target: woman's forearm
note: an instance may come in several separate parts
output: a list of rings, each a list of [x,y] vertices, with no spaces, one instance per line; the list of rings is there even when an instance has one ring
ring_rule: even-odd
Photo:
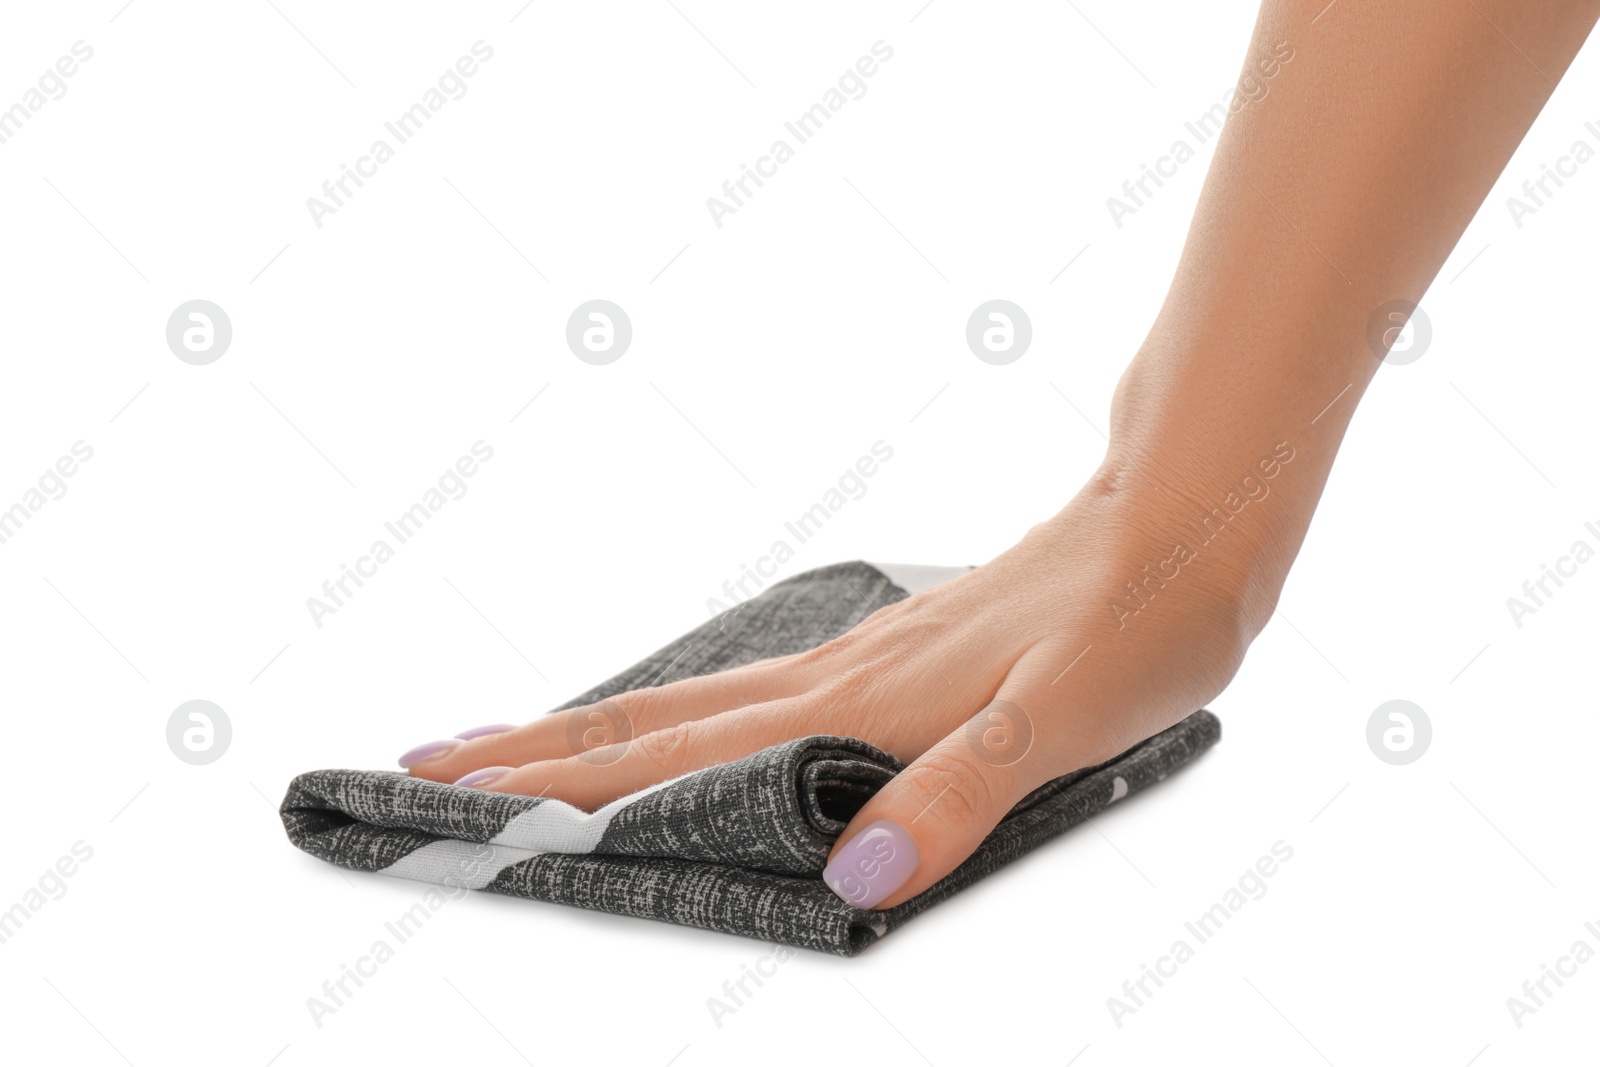
[[[1263,626],[1306,531],[1348,421],[1382,359],[1369,343],[1373,322],[1392,302],[1418,302],[1600,15],[1594,0],[1545,4],[1482,0],[1396,4],[1339,0],[1313,21],[1320,4],[1266,0],[1246,56],[1245,71],[1260,88],[1226,121],[1176,274],[1160,315],[1116,391],[1107,463],[1091,490],[1115,489],[1172,518],[1208,513],[1230,492],[1249,502],[1240,482],[1253,475],[1267,496],[1248,505],[1195,563],[1208,578],[1240,596],[1247,629]],[[1166,557],[1179,530],[1147,532],[1137,558]],[[1295,458],[1269,480],[1261,459],[1286,446]]]

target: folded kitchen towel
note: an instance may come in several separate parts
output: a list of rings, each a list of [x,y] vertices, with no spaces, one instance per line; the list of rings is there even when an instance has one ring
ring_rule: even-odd
[[[917,914],[1124,797],[1161,780],[1218,741],[1221,724],[1202,709],[1111,761],[1052,780],[1019,803],[963,865],[932,888],[897,907],[877,912],[855,909],[833,893],[820,877],[832,844],[864,802],[905,765],[857,738],[806,736],[648,788],[588,814],[559,800],[488,793],[387,772],[327,769],[299,775],[291,784],[280,811],[290,840],[300,848],[344,868],[525,897],[687,925],[852,956]],[[595,703],[622,692],[811,648],[846,631],[873,611],[960,570],[884,567],[858,562],[824,567],[787,580],[717,617],[564,707]]]

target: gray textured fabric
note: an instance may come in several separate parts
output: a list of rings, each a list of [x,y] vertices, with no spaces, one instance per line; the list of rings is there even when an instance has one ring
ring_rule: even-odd
[[[705,928],[850,956],[932,905],[1126,796],[1156,783],[1218,741],[1221,724],[1204,709],[1100,767],[1077,771],[1039,789],[1014,808],[967,862],[931,889],[894,909],[867,913],[844,903],[820,879],[832,843],[856,811],[904,765],[860,739],[804,737],[666,783],[587,815],[556,800],[486,793],[385,772],[324,769],[294,779],[280,811],[293,844],[342,867],[491,891]],[[873,610],[908,595],[882,572],[863,562],[816,569],[773,586],[562,707],[594,703],[618,693],[807,649],[847,631]]]

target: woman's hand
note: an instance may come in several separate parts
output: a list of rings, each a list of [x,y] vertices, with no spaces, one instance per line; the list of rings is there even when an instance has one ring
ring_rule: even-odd
[[[848,633],[808,652],[634,692],[468,740],[424,746],[401,759],[414,776],[502,792],[556,797],[588,810],[655,783],[808,734],[845,735],[865,740],[910,764],[862,809],[839,839],[825,876],[846,901],[864,908],[891,907],[925,890],[958,866],[1021,798],[1053,778],[1110,759],[1207,703],[1230,681],[1264,613],[1242,610],[1240,568],[1230,561],[1249,549],[1249,510],[1270,507],[1270,496],[1244,509],[1212,545],[1201,546],[1193,526],[1208,511],[1188,494],[1109,472],[1098,477],[1065,509],[988,565],[877,611]],[[627,739],[580,754],[571,738],[608,735]],[[1173,558],[1180,543],[1193,554],[1186,563]],[[1217,501],[1233,487],[1217,486]]]
[[[1418,302],[1600,14],[1600,0],[1542,5],[1483,0],[1464,5],[1374,4],[1309,28],[1303,5],[1266,0],[1245,58],[1244,78],[1271,77],[1271,94],[1240,92],[1217,145],[1171,291],[1114,399],[1108,457],[1098,476],[1061,512],[985,567],[877,612],[845,636],[807,653],[614,698],[492,735],[422,747],[401,760],[416,775],[498,791],[556,796],[589,809],[655,782],[807,734],[856,735],[911,763],[852,820],[829,862],[828,883],[858,907],[891,907],[926,889],[963,861],[1017,800],[1054,777],[1107,760],[1198,708],[1222,690],[1268,616],[1304,536],[1347,425],[1394,332],[1373,340],[1374,315]],[[617,708],[627,717],[622,747],[579,756],[567,740],[569,727]],[[1402,144],[1425,181],[1395,181],[1395,147]]]

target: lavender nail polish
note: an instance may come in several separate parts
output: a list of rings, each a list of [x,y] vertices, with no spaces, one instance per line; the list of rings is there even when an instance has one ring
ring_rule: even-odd
[[[399,757],[398,763],[401,768],[408,769],[414,765],[434,758],[452,750],[460,744],[458,740],[433,741],[416,747],[406,752]]]
[[[470,773],[457,780],[454,785],[471,788],[484,786],[494,781],[513,769],[507,766],[495,766],[481,769]]]
[[[905,884],[918,865],[920,854],[916,842],[905,828],[890,820],[878,820],[871,823],[842,848],[826,866],[822,876],[829,887],[847,903],[862,909],[871,909]]]
[[[457,739],[465,741],[495,734],[503,733],[516,729],[513,724],[496,724],[477,727],[455,735]]]

